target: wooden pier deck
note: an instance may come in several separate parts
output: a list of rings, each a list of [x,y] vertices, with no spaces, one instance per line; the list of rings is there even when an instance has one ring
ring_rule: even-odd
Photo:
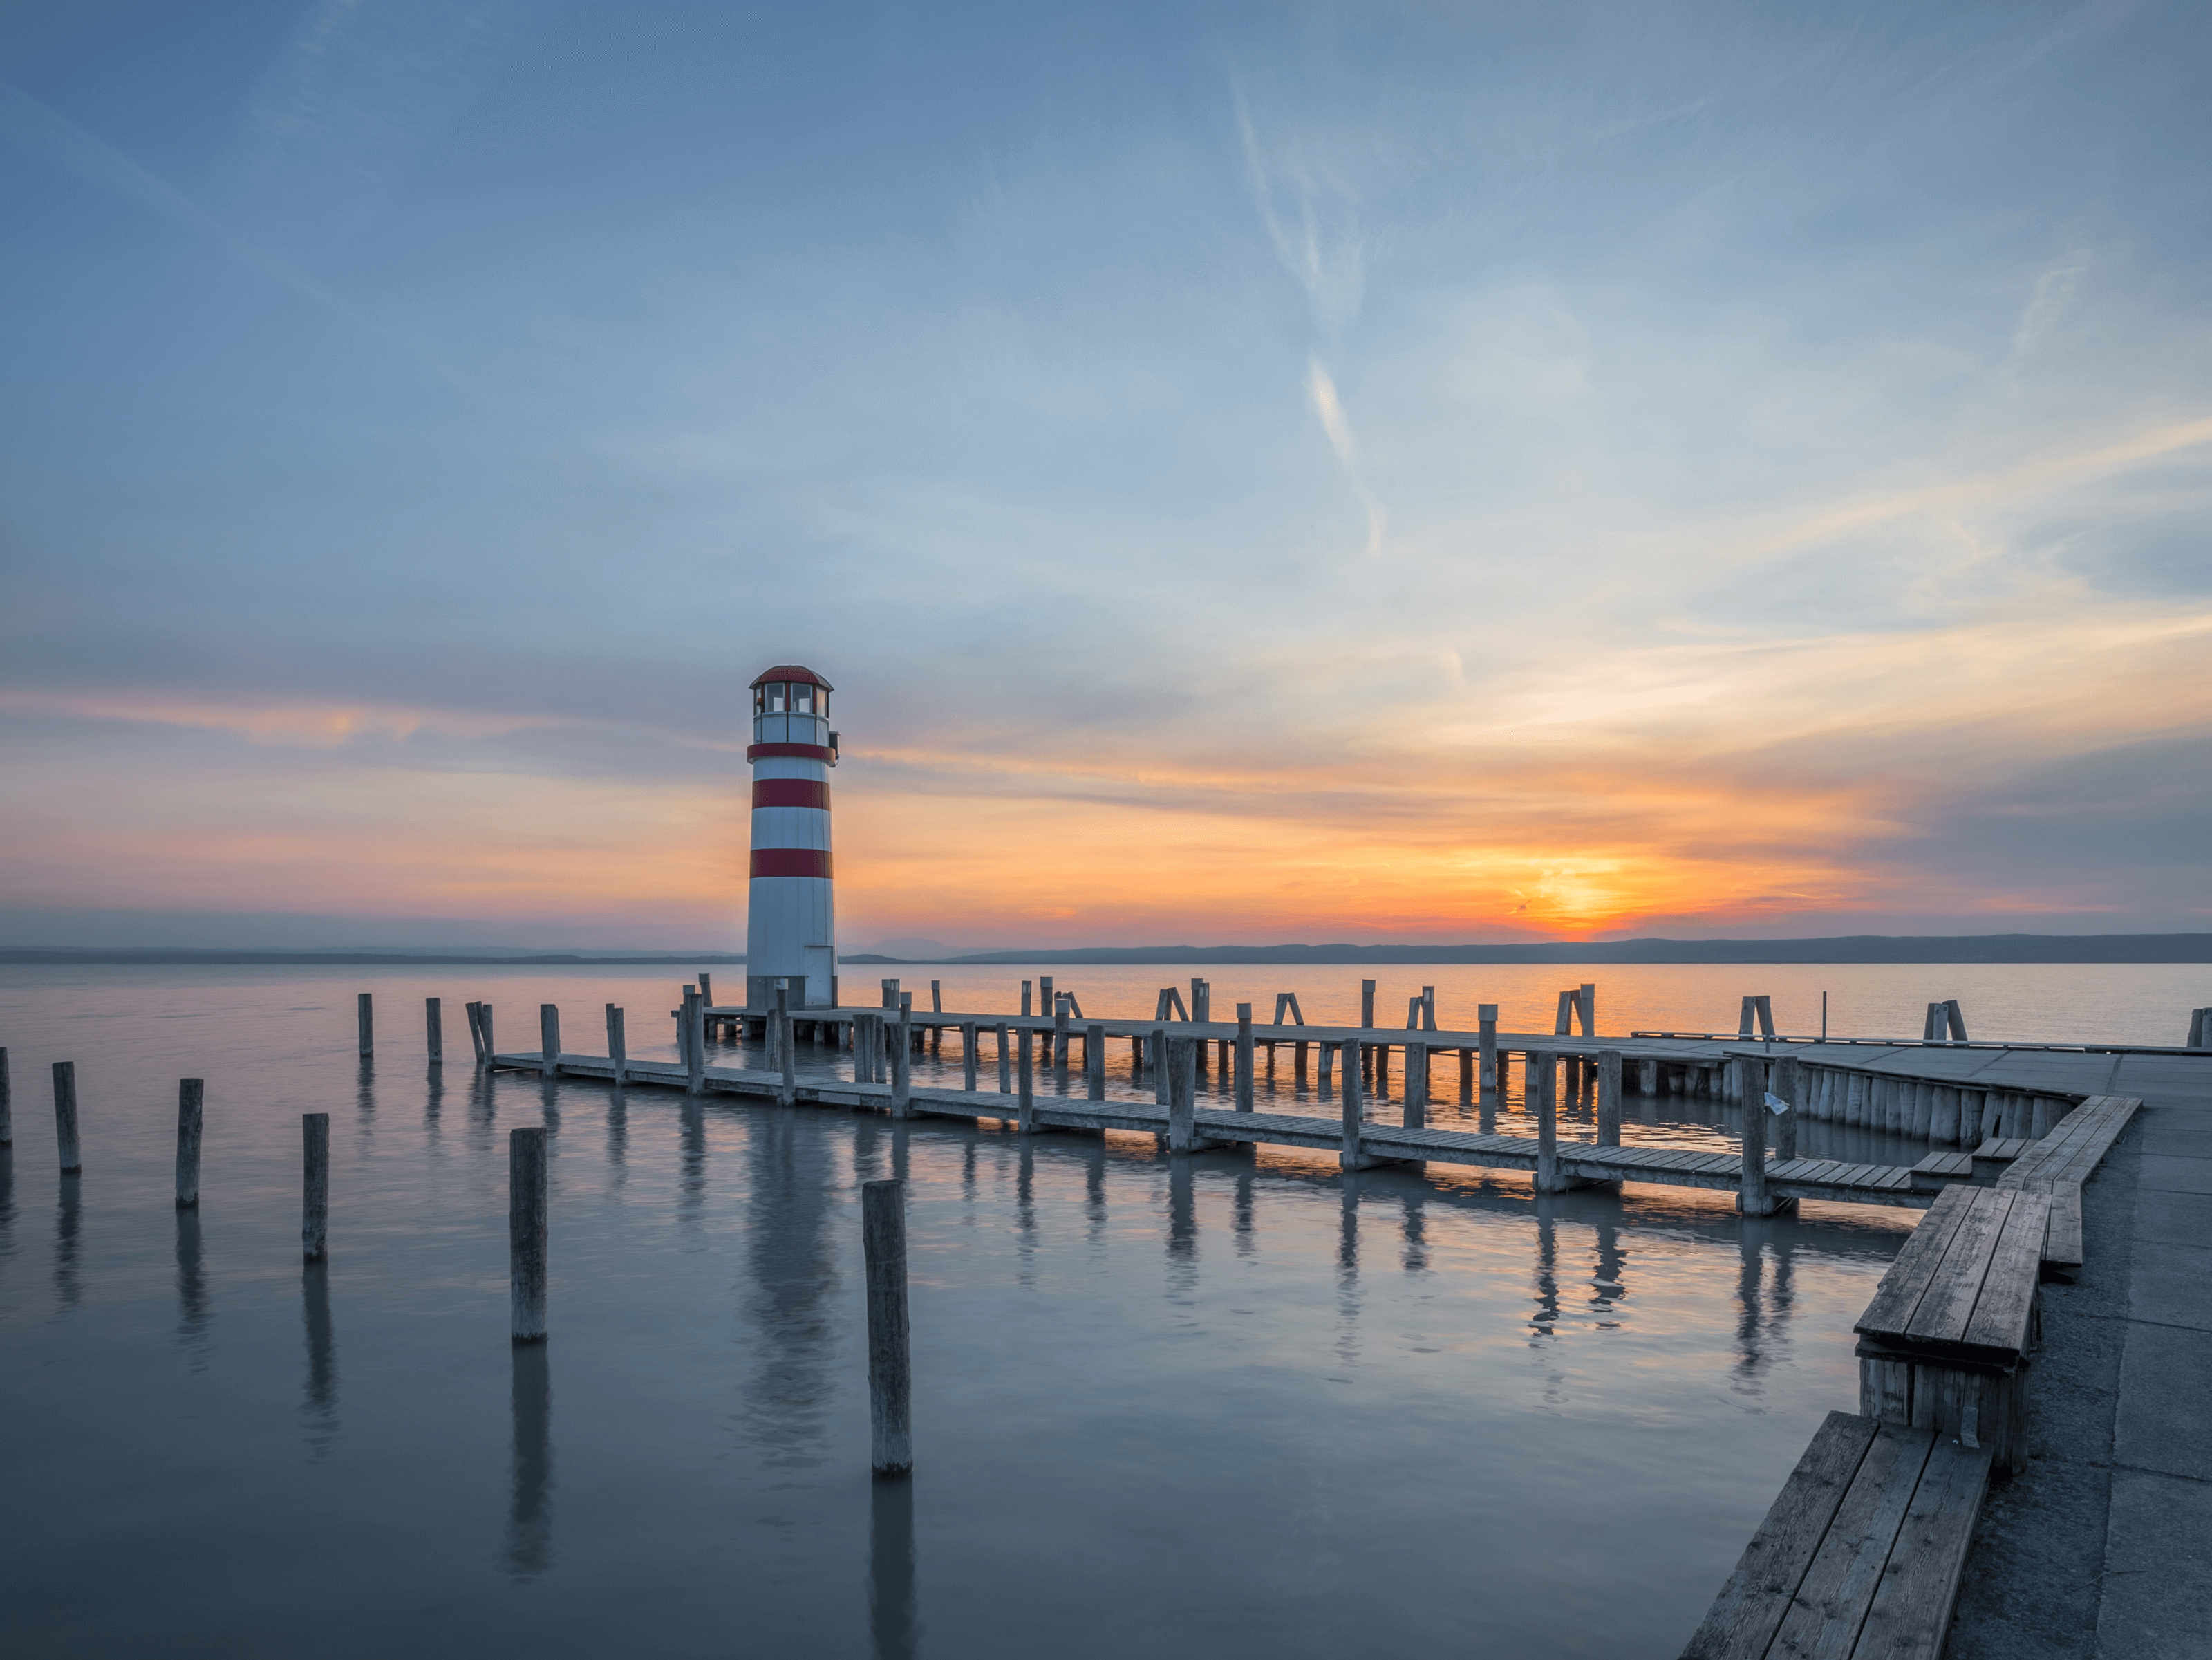
[[[1741,1184],[1741,1159],[1733,1155],[1632,1144],[1612,1146],[1564,1140],[1556,1144],[1559,1172],[1578,1184],[1637,1183],[1734,1190]],[[1363,1123],[1358,1140],[1362,1153],[1386,1162],[1469,1165],[1535,1172],[1541,1149],[1537,1138],[1393,1125],[1370,1120]],[[1766,1186],[1774,1196],[1925,1208],[1936,1195],[1913,1183],[1913,1167],[1802,1158],[1765,1164]],[[1194,1134],[1210,1145],[1268,1144],[1340,1152],[1344,1131],[1340,1119],[1272,1112],[1199,1109],[1193,1115]],[[1169,1133],[1170,1110],[1154,1104],[1127,1099],[1087,1100],[1040,1095],[1033,1097],[1033,1123],[1040,1130]],[[1012,1122],[1018,1097],[993,1091],[968,1091],[915,1086],[908,1094],[914,1113],[974,1121]],[[795,1104],[888,1111],[893,1103],[891,1085],[815,1079],[797,1081],[791,1089]],[[775,1101],[785,1089],[780,1075],[764,1068],[707,1067],[702,1074],[703,1091]],[[688,1071],[678,1063],[628,1061],[623,1067],[628,1083],[685,1090]],[[563,1052],[556,1063],[557,1074],[613,1079],[615,1066],[607,1057]],[[546,1070],[541,1052],[496,1055],[489,1063],[499,1069],[541,1073]]]

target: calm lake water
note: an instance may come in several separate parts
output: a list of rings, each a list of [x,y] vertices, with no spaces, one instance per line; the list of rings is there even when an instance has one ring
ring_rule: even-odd
[[[597,1049],[603,1002],[628,1007],[633,1055],[672,1055],[669,970],[0,969],[0,1034],[13,1066],[16,1139],[0,1175],[0,1589],[11,1651],[27,1654],[526,1653],[1321,1656],[1446,1647],[1520,1656],[1674,1654],[1823,1414],[1856,1398],[1850,1329],[1914,1213],[1808,1204],[1803,1219],[1744,1222],[1724,1195],[1645,1189],[1534,1199],[1523,1177],[1443,1170],[1340,1177],[1327,1159],[1276,1149],[1169,1159],[1149,1137],[1040,1135],[711,1099],[471,1072],[460,1004],[492,1000],[504,1049],[534,1044],[538,1004],[561,1003],[570,1049]],[[1802,1028],[1827,986],[1833,1030],[1917,1031],[1928,999],[1958,995],[1980,1035],[2172,1041],[2204,976],[2195,969],[1427,969],[1383,980],[1384,1003],[1435,982],[1448,1025],[1497,1000],[1510,1025],[1547,1026],[1558,987],[1597,980],[1601,1026],[1731,1027],[1743,991],[1770,991],[1785,1026]],[[893,1173],[909,1182],[917,1473],[910,1485],[869,1480],[857,1185]],[[551,1341],[519,1353],[506,1341],[506,1130],[543,1122],[552,1131]],[[331,1258],[298,1262],[299,1114],[332,1114]],[[1294,988],[1316,1022],[1357,1009],[1358,971],[1219,969],[1216,1009]],[[176,1079],[208,1079],[204,1201],[196,1214],[170,1204]],[[1092,1014],[1148,1012],[1165,970],[1056,970]],[[77,1062],[86,1173],[56,1177],[47,1067]],[[933,971],[954,1006],[1007,1008],[1022,970],[896,970],[925,1001]],[[1698,1102],[1630,1099],[1630,1136],[1697,1140],[1729,1128]],[[376,994],[381,1042],[371,1066],[353,1055],[353,993]],[[447,1006],[443,1077],[423,1064],[422,998]],[[886,970],[851,970],[850,1001]]]

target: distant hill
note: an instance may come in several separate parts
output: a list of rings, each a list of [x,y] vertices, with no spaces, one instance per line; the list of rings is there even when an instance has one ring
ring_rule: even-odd
[[[1321,946],[1100,947],[1055,951],[1004,952],[932,959],[866,955],[842,958],[849,964],[937,962],[948,964],[2212,964],[2212,933],[2119,935],[1851,936],[1791,939],[1688,940],[1648,939],[1607,942],[1447,946]]]

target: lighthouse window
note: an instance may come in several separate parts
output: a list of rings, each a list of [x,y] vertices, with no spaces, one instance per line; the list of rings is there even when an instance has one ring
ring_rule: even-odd
[[[769,684],[766,689],[768,699],[767,711],[771,714],[781,714],[786,712],[787,687],[781,683]]]
[[[804,714],[813,714],[814,687],[807,684],[795,684],[792,687],[794,712]]]

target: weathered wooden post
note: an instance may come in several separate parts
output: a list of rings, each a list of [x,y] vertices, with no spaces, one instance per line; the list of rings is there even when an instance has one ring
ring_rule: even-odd
[[[1578,988],[1577,1006],[1582,1037],[1593,1039],[1595,1035],[1595,982],[1582,982]]]
[[[1524,1090],[1528,1101],[1534,1108],[1538,1121],[1538,1153],[1534,1187],[1539,1194],[1565,1191],[1568,1184],[1559,1173],[1557,1145],[1558,1055],[1552,1052],[1531,1050],[1526,1055]]]
[[[1050,1035],[1051,1050],[1048,1058],[1049,1066],[1056,1069],[1064,1069],[1069,1065],[1069,995],[1064,992],[1054,994],[1052,1007],[1053,1031]]]
[[[895,1008],[900,982],[896,978],[883,978],[880,982],[880,1006],[886,1011]]]
[[[1009,1044],[1009,1025],[1006,1022],[999,1022],[994,1025],[996,1060],[998,1076],[998,1092],[1004,1094],[1012,1092],[1011,1057]]]
[[[1429,1091],[1430,1051],[1426,1043],[1416,1037],[1405,1043],[1405,1079],[1403,1094],[1402,1123],[1406,1128],[1425,1128]]]
[[[1018,1032],[1017,1124],[1018,1132],[1025,1135],[1033,1132],[1034,1125],[1033,1031],[1024,1025]]]
[[[544,1341],[547,1335],[547,1263],[549,1222],[546,1131],[543,1126],[513,1128],[510,1132],[510,1264],[511,1338],[516,1344]]]
[[[1378,1043],[1367,1047],[1371,1056],[1375,1097],[1379,1099],[1387,1099],[1389,1087],[1389,1071],[1390,1045],[1386,1043]]]
[[[1659,1082],[1658,1069],[1659,1062],[1655,1059],[1639,1059],[1638,1076],[1639,1094],[1648,1096],[1658,1093]]]
[[[961,1023],[960,1028],[963,1061],[963,1090],[969,1093],[977,1092],[979,1086],[977,1047],[979,1034],[978,1023],[971,1020]]]
[[[1361,982],[1361,1028],[1363,1031],[1373,1029],[1375,1023],[1374,1013],[1376,981],[1364,978]]]
[[[1476,1052],[1473,1048],[1462,1048],[1457,1049],[1458,1065],[1458,1101],[1464,1105],[1474,1101],[1474,1085],[1476,1074]]]
[[[1032,982],[1024,979],[1020,983],[1019,1014],[1022,1018],[1028,1018],[1032,1012]]]
[[[1375,1161],[1364,1152],[1363,1144],[1364,1102],[1363,1094],[1361,1043],[1357,1038],[1343,1044],[1340,1056],[1342,1080],[1341,1092],[1340,1166],[1344,1171],[1368,1169]]]
[[[1498,1071],[1497,1037],[1499,1006],[1493,1004],[1482,1004],[1478,1006],[1480,1059],[1479,1089],[1486,1095],[1496,1094],[1503,1087]]]
[[[477,1001],[471,1000],[465,1003],[465,1014],[477,1066],[482,1067],[486,1058],[480,1018],[481,1006]]]
[[[890,1116],[896,1120],[912,1116],[910,1078],[911,1035],[911,995],[902,993],[896,1040],[892,1046]],[[787,1090],[793,1087],[787,1068],[785,1080]]]
[[[180,1208],[196,1207],[198,1203],[203,1122],[204,1080],[198,1079],[180,1079],[175,1170],[175,1205]]]
[[[702,971],[697,976],[697,980],[702,1007],[711,1007],[713,1004],[711,987],[711,975]]]
[[[478,1020],[484,1049],[483,1059],[488,1067],[495,1058],[494,1028],[494,1006],[489,1001],[478,1004]]]
[[[1318,1045],[1316,1092],[1319,1098],[1325,1099],[1334,1092],[1333,1068],[1338,1055],[1340,1045],[1323,1039]]]
[[[1050,1018],[1055,1013],[1057,1003],[1054,976],[1039,976],[1037,982],[1038,998],[1036,1012],[1042,1018]],[[1045,1057],[1048,1065],[1051,1062],[1048,1050]]]
[[[362,1058],[373,1055],[373,1007],[371,993],[362,992],[357,994],[358,1053]]]
[[[704,1093],[705,1082],[704,1006],[695,986],[687,988],[681,1008],[684,1035],[683,1054],[686,1072],[686,1093],[696,1096]],[[778,1030],[778,1038],[784,1035]]]
[[[877,1179],[862,1184],[863,1242],[866,1274],[872,1470],[877,1477],[899,1477],[910,1474],[913,1463],[910,1413],[911,1375],[902,1182]]]
[[[425,999],[426,1039],[426,1057],[428,1066],[442,1067],[442,1009],[441,998],[431,997]]]
[[[626,1033],[626,1014],[623,1008],[608,1002],[605,1006],[607,1050],[611,1066],[612,1082],[617,1085],[624,1085],[627,1077]]]
[[[1242,1112],[1255,1111],[1255,1055],[1251,1003],[1240,1003],[1236,1006],[1237,1023],[1235,1056],[1234,1110]]]
[[[1620,1146],[1623,1084],[1623,1055],[1616,1049],[1602,1049],[1597,1055],[1598,1091],[1596,1143],[1601,1146]]]
[[[540,1006],[541,1041],[541,1077],[552,1078],[559,1073],[561,1052],[559,1014],[556,1004],[546,1003]]]
[[[1103,1025],[1091,1024],[1086,1026],[1085,1036],[1085,1049],[1087,1099],[1098,1102],[1105,1100],[1106,1066],[1105,1036]]]
[[[67,1175],[82,1173],[82,1161],[74,1061],[58,1061],[52,1065],[53,1092],[60,1173]]]
[[[795,1033],[789,1003],[791,989],[789,977],[779,980],[775,991],[775,1017],[779,1076],[778,1103],[787,1107],[796,1104],[795,1070]],[[907,1006],[911,999],[902,998],[900,1009],[901,1035],[902,1040],[906,1035]],[[897,1066],[902,1072],[907,1061],[902,1048]]]
[[[1154,1077],[1156,1104],[1164,1107],[1170,1106],[1170,1089],[1168,1064],[1168,1028],[1164,1025],[1153,1027],[1150,1042],[1151,1059]]]
[[[302,1237],[303,1258],[309,1262],[321,1261],[325,1256],[329,1185],[329,1115],[325,1113],[302,1114],[304,1167]]]
[[[12,1113],[12,1091],[8,1049],[0,1047],[0,1146],[13,1146]]]
[[[1742,1123],[1741,1161],[1738,1207],[1742,1215],[1764,1217],[1771,1213],[1772,1206],[1766,1189],[1765,1153],[1766,1110],[1764,1105],[1764,1064],[1747,1058],[1731,1062],[1736,1075],[1736,1091],[1741,1103]]]
[[[932,1012],[936,1013],[943,1012],[942,1005],[941,981],[933,978],[930,982],[930,989],[932,1000]]]
[[[1188,1153],[1197,1150],[1200,1144],[1194,1127],[1194,1100],[1196,1080],[1196,1052],[1203,1040],[1174,1037],[1168,1041],[1166,1069],[1170,1080],[1169,1107],[1169,1149],[1171,1153]]]
[[[1797,1127],[1804,1109],[1803,1069],[1796,1057],[1785,1055],[1774,1063],[1769,1092],[1787,1105],[1775,1116],[1776,1158],[1778,1164],[1796,1158]]]

